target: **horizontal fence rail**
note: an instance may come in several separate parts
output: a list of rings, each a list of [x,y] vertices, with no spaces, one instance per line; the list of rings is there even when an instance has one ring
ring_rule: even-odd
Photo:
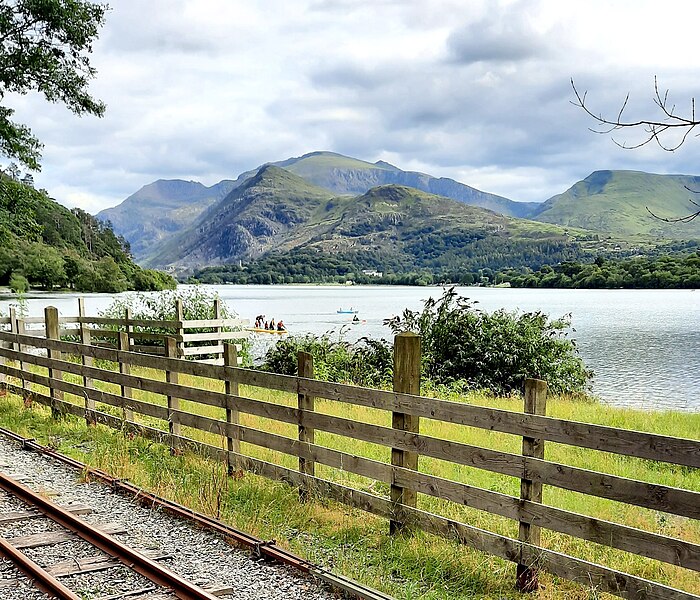
[[[176,318],[171,320],[143,319],[133,319],[128,308],[122,318],[86,316],[83,298],[78,298],[78,315],[58,317],[59,337],[66,339],[82,339],[85,329],[90,333],[91,344],[108,348],[119,348],[119,332],[126,332],[129,336],[129,350],[146,354],[165,355],[166,338],[173,338],[176,342],[176,355],[211,364],[223,365],[224,342],[238,342],[237,349],[240,354],[242,347],[240,342],[250,336],[248,320],[237,318],[221,318],[221,304],[217,298],[213,303],[213,319],[184,319],[182,301],[177,299],[174,306]],[[0,318],[0,327],[7,331],[42,337],[46,337],[47,330],[45,317],[19,317],[12,308],[10,316]]]
[[[541,546],[540,529],[549,530],[700,573],[700,544],[543,504],[543,485],[633,505],[694,521],[700,520],[700,495],[699,491],[640,481],[547,460],[542,446],[547,441],[693,469],[700,467],[700,440],[683,439],[553,418],[543,415],[546,398],[545,382],[527,380],[528,414],[418,396],[416,360],[420,358],[418,337],[408,335],[396,341],[394,392],[314,380],[311,357],[300,357],[300,376],[285,376],[238,367],[235,346],[223,344],[224,366],[182,360],[174,350],[175,340],[165,345],[167,356],[153,356],[122,349],[0,331],[0,372],[6,389],[52,408],[55,414],[71,414],[91,422],[129,429],[175,448],[197,448],[206,455],[227,462],[230,472],[241,468],[299,487],[301,502],[318,493],[389,520],[392,532],[420,529],[452,539],[518,564],[517,586],[525,592],[536,588],[539,569],[584,585],[632,599],[666,598],[698,600],[699,596]],[[419,431],[423,419],[514,435],[524,440],[521,455],[433,437]],[[520,498],[434,475],[421,466],[423,457],[497,473],[521,481]],[[430,497],[510,519],[520,525],[517,540],[419,508]],[[319,399],[376,409],[390,416],[389,425],[360,422],[319,409]],[[320,434],[361,441],[386,451],[385,461],[345,452],[346,445],[331,447],[320,442]],[[319,476],[318,466],[363,477],[387,486],[386,496]],[[298,428],[293,438],[240,422],[241,413]],[[296,398],[291,405],[253,398],[243,386],[279,391]],[[297,459],[298,470],[251,455],[254,446]],[[202,379],[199,387],[183,382],[185,375]],[[221,412],[206,414],[195,406],[212,407]],[[160,405],[147,395],[162,397]]]

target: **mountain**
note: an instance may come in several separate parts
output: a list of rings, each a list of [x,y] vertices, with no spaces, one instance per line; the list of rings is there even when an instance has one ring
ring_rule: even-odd
[[[668,223],[654,217],[649,211],[658,217],[672,219],[696,212],[698,207],[691,202],[699,202],[700,198],[690,190],[700,191],[700,177],[683,175],[661,175],[636,171],[616,170],[605,170],[594,172],[562,194],[557,195],[544,202],[530,218],[539,221],[588,229],[596,232],[627,236],[640,234],[667,239],[688,239],[700,237],[700,219],[687,223]]]
[[[490,209],[505,215],[525,217],[538,207],[539,203],[521,203],[481,191],[448,178],[438,178],[422,173],[406,171],[382,161],[372,163],[330,152],[313,152],[302,156],[265,164],[285,169],[317,187],[324,188],[333,195],[359,195],[379,185],[398,184],[454,199],[464,203]],[[225,180],[209,188],[197,182],[177,180],[159,180],[144,187],[115,207],[104,210],[97,215],[100,219],[111,222],[115,231],[129,240],[134,256],[141,259],[158,252],[157,246],[199,218],[205,210],[256,175],[261,167],[242,173],[234,180]]]
[[[481,191],[448,178],[438,178],[419,172],[405,171],[384,161],[371,163],[330,152],[312,152],[297,158],[293,158],[273,164],[289,171],[318,186],[329,190],[338,195],[348,194],[355,195],[362,194],[374,187],[390,184],[412,187],[425,192],[450,198],[471,205],[489,209],[508,216],[525,217],[538,207],[539,203],[528,203],[518,202],[496,195]]]
[[[237,182],[224,180],[210,187],[194,181],[172,180],[158,180],[145,186],[127,198],[118,206],[103,210],[96,215],[101,221],[110,221],[115,231],[130,242],[132,253],[138,258],[143,257],[155,244],[181,230],[199,217],[204,210],[224,197],[236,186]]]
[[[267,165],[220,202],[208,209],[194,226],[172,238],[146,260],[149,266],[170,267],[188,271],[203,266],[253,260],[270,251],[285,252],[297,249],[310,249],[325,254],[342,254],[358,264],[379,268],[410,269],[420,266],[431,268],[446,266],[486,264],[485,255],[491,255],[490,264],[501,266],[517,266],[563,260],[577,256],[583,251],[574,236],[586,237],[586,232],[571,231],[567,234],[562,227],[513,218],[405,186],[387,185],[376,187],[359,196],[337,196],[280,167]]]
[[[294,174],[275,166],[267,165],[202,214],[193,226],[170,238],[145,260],[145,264],[189,267],[207,264],[218,264],[235,259],[255,257],[282,243],[297,225],[307,222],[322,203],[327,202],[333,195],[328,191],[310,184]]]

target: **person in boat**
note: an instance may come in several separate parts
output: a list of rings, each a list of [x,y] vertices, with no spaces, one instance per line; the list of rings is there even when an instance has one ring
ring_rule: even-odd
[[[269,325],[267,321],[265,321],[264,324],[264,328],[265,330],[269,329]]]
[[[269,323],[269,330],[273,330],[274,331],[276,327],[274,318],[272,318]]]
[[[355,314],[353,318],[353,323],[356,323],[360,321],[357,314]]]
[[[277,324],[277,331],[286,331],[286,329],[284,324],[282,320],[280,320]]]

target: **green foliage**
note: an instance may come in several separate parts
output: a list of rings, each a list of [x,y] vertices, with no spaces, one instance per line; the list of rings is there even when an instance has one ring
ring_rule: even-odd
[[[336,382],[343,382],[366,386],[378,386],[390,384],[393,370],[393,355],[391,345],[384,340],[376,340],[364,337],[352,345],[340,337],[337,341],[332,340],[329,334],[318,337],[308,334],[303,336],[289,336],[280,340],[266,352],[261,369],[288,375],[297,375],[297,357],[299,352],[308,352],[314,357],[314,376],[319,379]]]
[[[10,276],[9,285],[10,289],[16,294],[25,294],[29,289],[29,283],[25,276],[17,272],[13,272],[11,278]]]
[[[44,192],[35,190],[31,186],[0,174],[0,283],[8,284],[14,272],[27,278],[31,285],[49,289],[59,286],[67,286],[82,292],[118,292],[130,289],[142,291],[157,290],[175,287],[176,281],[167,274],[143,269],[131,261],[128,245],[124,239],[115,235],[109,223],[104,223],[80,209],[69,210],[50,199]]]
[[[31,91],[40,91],[49,102],[61,102],[78,115],[86,114],[103,115],[105,105],[88,94],[88,82],[97,74],[88,59],[108,6],[81,0],[5,0],[0,5],[0,101],[6,93],[26,94]],[[0,106],[0,152],[33,169],[37,169],[41,145],[26,126],[10,121],[14,110]]]
[[[402,315],[385,321],[395,334],[404,331],[413,331],[421,336],[424,376],[435,383],[465,381],[470,388],[491,390],[494,394],[505,394],[521,390],[525,378],[532,377],[546,380],[552,393],[584,393],[592,374],[578,356],[574,341],[566,337],[565,330],[570,325],[567,317],[551,320],[541,312],[518,313],[501,310],[490,313],[476,309],[474,303],[460,296],[451,288],[438,300],[431,298],[426,300],[422,311],[405,310]]]
[[[610,260],[600,256],[592,263],[565,262],[554,266],[545,265],[536,271],[528,270],[507,270],[498,274],[498,281],[509,282],[512,287],[571,288],[688,288],[692,289],[700,287],[700,250],[691,254],[681,255],[664,255],[656,257],[639,257],[623,260]]]

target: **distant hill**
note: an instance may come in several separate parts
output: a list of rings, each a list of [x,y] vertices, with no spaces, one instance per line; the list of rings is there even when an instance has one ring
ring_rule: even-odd
[[[507,215],[525,217],[538,207],[538,203],[521,203],[476,189],[448,178],[438,178],[422,173],[406,171],[382,161],[372,163],[330,152],[313,152],[303,156],[266,164],[285,169],[315,186],[326,189],[333,195],[359,195],[376,186],[394,184],[407,186]],[[97,216],[112,223],[115,231],[129,240],[135,257],[141,260],[158,252],[159,245],[197,220],[203,212],[258,173],[259,168],[242,173],[234,180],[225,180],[208,188],[198,182],[177,180],[159,180],[145,186],[115,207],[101,211]]]
[[[567,235],[562,227],[513,218],[405,186],[387,185],[374,188],[359,196],[337,196],[280,167],[268,165],[218,203],[208,209],[194,226],[172,238],[147,260],[147,265],[190,270],[205,266],[253,260],[270,251],[283,252],[304,248],[331,255],[340,254],[359,264],[375,268],[410,269],[419,266],[432,269],[493,264],[493,268],[554,262],[580,256],[583,251],[573,235],[586,236],[585,232],[571,231]]]
[[[700,237],[700,219],[687,223],[666,223],[652,216],[649,211],[662,218],[677,218],[694,212],[699,208],[690,201],[700,201],[700,196],[688,190],[700,190],[700,177],[683,175],[660,175],[636,171],[606,170],[593,173],[564,192],[549,199],[530,218],[539,221],[582,228],[597,232],[627,236],[643,234],[665,239],[691,239]]]
[[[211,264],[218,264],[235,259],[255,257],[283,243],[297,225],[307,222],[318,208],[333,196],[330,192],[310,184],[296,175],[278,167],[269,165],[262,168],[222,200],[205,211],[191,227],[175,235],[159,246],[144,262],[149,265],[189,267]]]
[[[448,178],[438,178],[420,172],[404,171],[395,166],[383,161],[371,163],[330,152],[312,152],[296,158],[271,164],[287,169],[314,184],[340,194],[359,195],[374,187],[390,184],[394,184],[412,187],[425,192],[450,198],[471,205],[489,209],[508,216],[525,217],[538,207],[538,203],[528,203],[518,202],[493,194],[482,191]]]
[[[152,249],[155,244],[188,226],[207,208],[227,195],[236,185],[235,181],[225,180],[209,187],[195,181],[173,180],[158,180],[145,186],[127,198],[118,206],[101,211],[97,216],[101,220],[111,222],[115,232],[125,237],[130,243],[133,254],[139,259]]]

